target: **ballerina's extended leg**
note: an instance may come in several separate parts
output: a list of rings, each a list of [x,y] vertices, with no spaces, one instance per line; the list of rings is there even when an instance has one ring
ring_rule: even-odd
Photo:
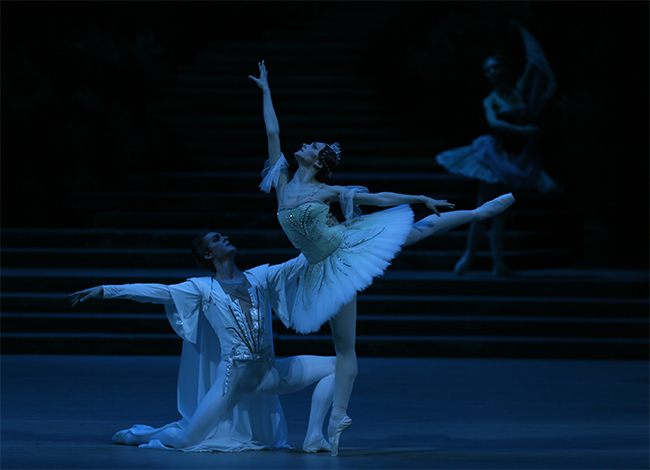
[[[447,212],[443,213],[439,216],[434,214],[420,220],[414,224],[412,229],[408,236],[404,246],[408,246],[431,236],[440,234],[464,224],[488,219],[504,211],[514,202],[514,198],[512,194],[508,193],[487,202],[473,210],[463,210]]]

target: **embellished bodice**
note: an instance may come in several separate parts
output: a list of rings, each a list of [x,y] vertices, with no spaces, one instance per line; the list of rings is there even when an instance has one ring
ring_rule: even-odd
[[[497,115],[500,120],[514,124],[521,125],[526,124],[527,120],[527,109],[523,103],[518,105],[505,105],[501,107],[497,110]]]
[[[528,115],[527,108],[524,102],[512,104],[503,103],[497,111],[497,116],[500,120],[516,125],[524,125],[528,124]],[[497,137],[501,148],[511,153],[516,154],[520,153],[527,144],[529,137],[510,133],[497,133]]]
[[[343,225],[328,226],[328,220],[329,206],[324,203],[312,201],[303,203],[291,208],[279,209],[277,215],[279,222],[290,241],[306,258],[310,264],[316,264],[329,256],[340,246],[345,229]]]

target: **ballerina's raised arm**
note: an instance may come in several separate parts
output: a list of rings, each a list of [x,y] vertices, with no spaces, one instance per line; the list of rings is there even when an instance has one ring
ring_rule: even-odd
[[[311,191],[308,185],[318,183],[331,174],[333,167],[338,163],[340,151],[337,144],[330,145],[320,142],[313,142],[309,144],[305,144],[294,154],[300,167],[296,175],[291,181],[295,187],[288,191],[285,199],[292,200],[298,200],[305,196],[305,191]],[[272,170],[283,156],[281,151],[279,133],[279,123],[273,105],[265,64],[262,60],[258,65],[260,77],[248,76],[263,92],[263,113],[268,143],[268,159],[266,171]],[[437,200],[422,195],[418,196],[386,192],[372,194],[365,192],[354,192],[353,199],[355,205],[371,205],[386,207],[404,204],[423,203],[436,214],[440,215],[438,208],[453,209],[454,205],[444,200]],[[346,189],[341,186],[329,186],[322,184],[317,198],[327,203],[341,200],[341,192]],[[282,205],[281,197],[289,180],[288,173],[276,171],[275,181],[270,185],[275,187],[278,203]],[[304,171],[311,168],[315,171]],[[279,164],[284,166],[284,161]]]
[[[279,134],[279,123],[273,105],[270,89],[268,82],[268,74],[263,60],[258,65],[260,75],[259,79],[249,74],[249,78],[256,83],[263,93],[263,112],[268,144],[268,169],[274,168],[279,159],[282,157]],[[287,174],[283,172],[278,174],[278,179],[275,183],[277,197],[279,202],[282,190],[288,181]]]

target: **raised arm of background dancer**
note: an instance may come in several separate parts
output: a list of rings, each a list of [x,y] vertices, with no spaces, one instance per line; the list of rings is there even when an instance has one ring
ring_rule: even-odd
[[[256,78],[252,76],[249,76],[263,92],[263,113],[267,136],[268,144],[268,153],[271,167],[277,162],[281,155],[279,132],[279,123],[273,106],[270,89],[268,83],[268,76],[264,61],[258,63],[258,67],[260,72],[260,77]]]
[[[517,82],[516,87],[522,94],[523,96],[527,96],[530,87],[532,83],[533,75],[533,64],[527,59],[526,65],[524,71],[522,75]],[[511,19],[510,22],[511,27],[518,30],[523,37],[525,29],[522,23],[517,20]],[[527,34],[532,37],[530,33]]]
[[[517,82],[516,87],[520,92],[523,96],[527,96],[530,92],[529,90],[532,84],[532,80],[534,75],[533,72],[534,65],[528,60],[523,73]]]
[[[491,95],[484,99],[483,103],[485,111],[485,115],[489,126],[496,132],[500,133],[515,134],[531,137],[542,133],[541,129],[536,126],[531,124],[522,126],[513,124],[499,119],[495,108],[494,97]]]
[[[437,200],[423,195],[417,196],[389,192],[371,193],[361,193],[359,192],[354,194],[353,200],[355,204],[364,205],[372,205],[382,207],[394,206],[404,204],[412,204],[423,203],[432,211],[436,214],[440,215],[438,208],[453,209],[455,205],[444,200]]]

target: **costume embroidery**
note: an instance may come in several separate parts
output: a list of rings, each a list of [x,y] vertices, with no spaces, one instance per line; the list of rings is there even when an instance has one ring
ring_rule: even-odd
[[[225,359],[227,364],[223,395],[227,393],[229,388],[232,369],[238,362],[255,361],[273,362],[273,357],[271,353],[272,346],[264,347],[264,316],[260,309],[257,288],[253,286],[247,290],[251,300],[251,307],[249,312],[244,312],[239,299],[229,302],[228,307],[232,326],[226,327],[226,330],[230,331],[233,343],[230,353]],[[212,301],[216,307],[217,303],[214,298]]]

